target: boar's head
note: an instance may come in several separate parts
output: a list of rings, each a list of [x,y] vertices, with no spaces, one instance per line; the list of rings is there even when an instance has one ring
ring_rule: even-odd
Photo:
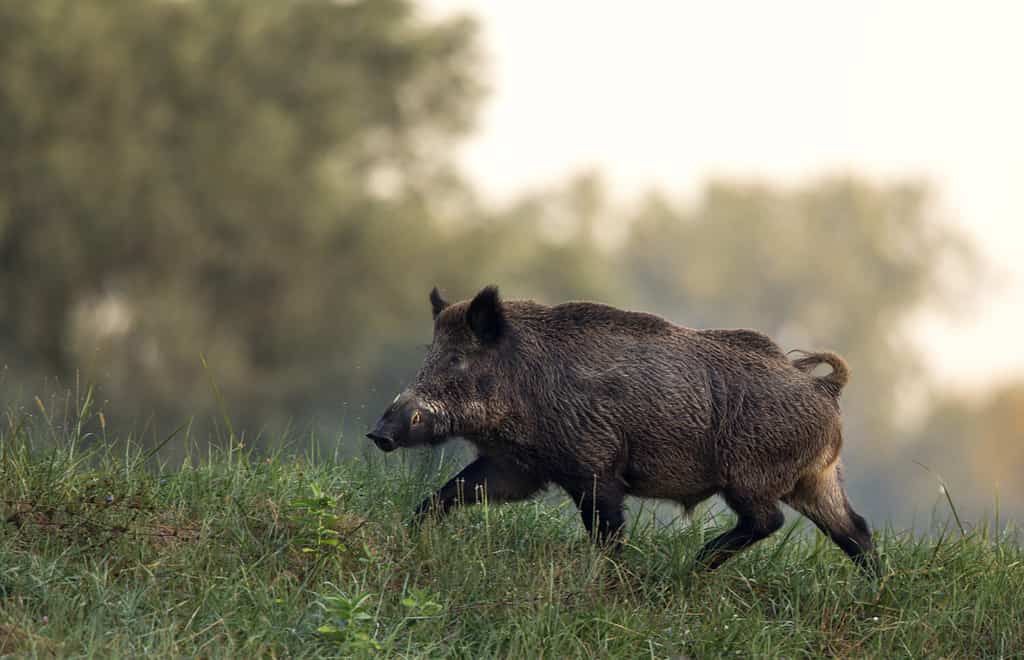
[[[489,286],[480,291],[471,301],[450,304],[443,299],[435,287],[430,294],[434,320],[434,336],[427,355],[413,384],[397,396],[368,435],[382,451],[389,452],[399,447],[438,444],[453,436],[482,436],[496,429],[510,410],[511,397],[508,388],[512,336],[496,286]]]

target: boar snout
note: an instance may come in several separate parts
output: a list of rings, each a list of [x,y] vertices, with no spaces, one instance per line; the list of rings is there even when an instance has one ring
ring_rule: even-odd
[[[406,447],[429,443],[433,433],[433,415],[419,402],[415,396],[408,393],[401,393],[376,423],[373,430],[366,434],[382,451],[389,452],[401,447]]]
[[[397,445],[395,440],[384,433],[380,428],[380,423],[374,430],[366,434],[367,438],[371,439],[379,449],[385,452],[390,452],[397,448]]]

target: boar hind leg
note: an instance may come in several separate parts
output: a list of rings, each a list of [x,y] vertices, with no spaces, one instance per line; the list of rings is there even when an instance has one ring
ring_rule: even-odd
[[[784,524],[784,516],[776,500],[757,497],[728,488],[723,494],[726,501],[739,517],[735,527],[706,543],[697,555],[696,564],[699,569],[714,569],[734,555],[777,531]]]
[[[864,519],[853,510],[841,484],[839,464],[835,463],[820,473],[803,477],[793,492],[783,498],[785,502],[807,517],[854,561],[859,567],[869,573],[877,573],[879,566],[869,527]]]
[[[489,457],[479,457],[418,506],[414,514],[414,520],[418,520],[432,512],[440,516],[445,514],[454,506],[464,504],[476,504],[485,500],[496,503],[523,500],[533,495],[545,485],[543,481],[515,467]]]

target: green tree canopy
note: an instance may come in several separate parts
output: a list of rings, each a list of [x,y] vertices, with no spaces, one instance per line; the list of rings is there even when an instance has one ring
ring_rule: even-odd
[[[244,409],[268,411],[280,402],[305,400],[313,386],[337,386],[371,343],[392,337],[411,289],[396,283],[425,280],[431,241],[425,191],[439,196],[450,180],[450,141],[467,131],[480,90],[470,21],[425,22],[402,0],[350,2],[254,0],[107,2],[44,0],[0,5],[0,228],[0,344],[44,373],[66,376],[80,368],[111,386],[110,397],[158,404],[164,410],[186,409],[202,391],[199,353],[204,352]]]

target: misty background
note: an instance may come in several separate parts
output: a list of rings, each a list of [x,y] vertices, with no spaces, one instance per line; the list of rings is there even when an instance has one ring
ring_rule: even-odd
[[[154,443],[191,419],[191,438],[215,438],[224,412],[249,446],[266,447],[306,435],[350,455],[366,451],[365,428],[417,371],[432,329],[427,293],[435,283],[454,301],[496,282],[506,298],[529,297],[546,303],[590,299],[657,313],[690,327],[752,327],[771,335],[784,348],[829,348],[844,354],[854,372],[844,395],[847,479],[854,502],[872,521],[922,525],[948,512],[936,475],[942,475],[963,517],[977,523],[997,509],[1004,520],[1024,521],[1024,372],[1017,369],[965,389],[932,367],[942,350],[927,324],[983,313],[985,290],[999,288],[1003,270],[941,200],[942,181],[823,167],[788,178],[680,175],[677,182],[622,186],[614,169],[597,165],[543,173],[542,179],[498,195],[462,154],[482,130],[477,120],[490,97],[502,98],[486,35],[503,34],[470,10],[394,0],[351,1],[189,0],[112,3],[72,0],[0,3],[0,389],[9,428],[94,386],[104,430]],[[630,71],[602,75],[576,50],[561,95],[573,96],[573,74],[605,82],[609,98],[630,96]],[[644,123],[643,107],[620,127],[591,126],[587,140],[628,142],[630,126]],[[705,85],[740,85],[708,60],[708,77],[684,93],[714,109]],[[514,136],[518,146],[544,164],[548,141],[542,131]],[[557,94],[533,99],[536,116],[566,116]],[[179,461],[185,446],[172,440],[160,456]],[[1019,364],[1019,345],[1006,345],[1007,363]],[[991,177],[1010,177],[995,165]]]

